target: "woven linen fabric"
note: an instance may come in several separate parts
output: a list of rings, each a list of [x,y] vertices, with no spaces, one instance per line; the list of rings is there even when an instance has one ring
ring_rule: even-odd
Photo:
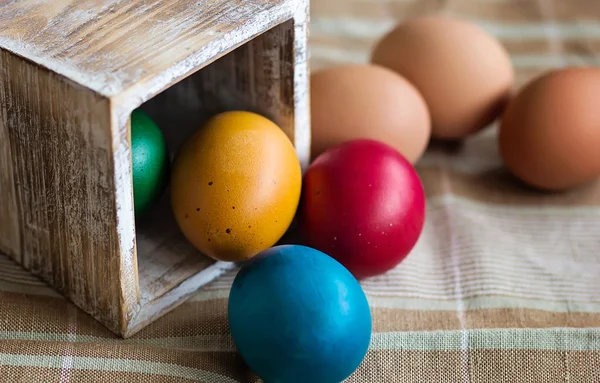
[[[370,349],[362,365],[347,381],[360,383],[427,382],[600,382],[600,182],[565,193],[544,194],[522,187],[504,170],[498,155],[493,126],[454,150],[431,149],[418,166],[428,197],[427,220],[421,239],[411,255],[392,272],[363,282],[372,309],[374,330]],[[122,340],[12,262],[0,256],[0,382],[210,382],[221,383],[257,381],[236,352],[228,331],[226,312],[227,296],[235,271],[203,288],[193,298],[130,339]],[[511,54],[519,85],[546,70],[567,65],[597,65],[600,48],[600,1],[594,0],[312,0],[311,49],[313,70],[340,63],[367,61],[373,42],[400,20],[417,15],[441,12],[462,16],[477,23],[499,38]]]

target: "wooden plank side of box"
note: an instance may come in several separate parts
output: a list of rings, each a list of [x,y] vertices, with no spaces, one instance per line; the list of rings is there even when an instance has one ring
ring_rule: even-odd
[[[138,291],[124,292],[121,277],[122,260],[117,229],[112,154],[112,142],[109,100],[64,78],[7,51],[0,49],[0,119],[0,130],[11,155],[3,166],[1,190],[14,198],[0,198],[1,211],[11,211],[8,218],[2,217],[2,248],[10,249],[9,255],[28,270],[48,283],[115,332],[121,332],[126,324],[124,295],[136,295]],[[5,241],[14,239],[11,229],[5,228],[16,224],[19,232],[17,244]]]
[[[115,0],[94,1],[77,0],[49,0],[45,1],[18,1],[0,2],[0,46],[19,54],[107,97],[112,97],[121,94],[127,90],[144,93],[151,87],[157,93],[181,75],[205,63],[207,58],[215,58],[243,40],[251,38],[292,16],[298,3],[294,0],[134,0],[127,1]]]

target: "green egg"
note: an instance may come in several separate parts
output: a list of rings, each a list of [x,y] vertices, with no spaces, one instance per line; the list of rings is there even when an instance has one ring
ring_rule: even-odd
[[[170,168],[169,163],[169,157],[167,145],[163,134],[157,124],[143,111],[137,109],[132,112],[131,117],[132,172],[133,176],[134,207],[136,217],[146,214],[149,209],[160,197],[165,189]]]

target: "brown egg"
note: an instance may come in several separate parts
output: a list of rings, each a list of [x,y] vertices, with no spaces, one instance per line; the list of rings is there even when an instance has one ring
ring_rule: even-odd
[[[568,189],[589,182],[600,175],[600,69],[592,68],[570,68],[549,72],[535,79],[525,86],[509,104],[502,119],[498,135],[499,149],[507,167],[513,174],[527,184],[541,189],[554,190]]]
[[[314,72],[311,77],[312,151],[313,159],[329,148],[351,139],[366,138],[382,141],[395,148],[412,163],[416,162],[422,155],[428,143],[430,135],[430,119],[426,105],[422,97],[412,84],[399,75],[386,68],[370,64],[366,65],[343,65]]]
[[[477,132],[495,120],[502,111],[510,95],[514,80],[514,72],[507,52],[499,42],[479,27],[466,21],[444,16],[426,16],[412,19],[398,26],[381,39],[374,49],[371,62],[388,67],[402,75],[418,89],[427,103],[432,118],[432,137],[440,139],[460,139]]]

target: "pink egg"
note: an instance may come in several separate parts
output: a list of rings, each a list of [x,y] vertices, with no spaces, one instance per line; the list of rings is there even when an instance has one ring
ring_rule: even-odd
[[[303,192],[299,209],[299,223],[304,242],[308,245],[328,254],[344,265],[356,278],[361,279],[385,273],[404,260],[414,247],[421,234],[425,218],[425,197],[421,180],[412,165],[395,149],[379,141],[361,139],[346,142],[330,149],[319,156],[306,171],[303,182]]]

